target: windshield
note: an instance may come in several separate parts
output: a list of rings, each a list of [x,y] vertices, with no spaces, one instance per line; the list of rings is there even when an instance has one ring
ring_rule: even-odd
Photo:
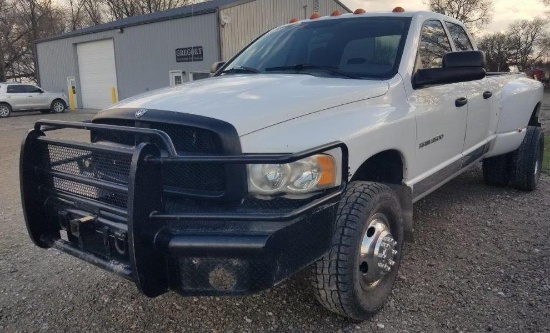
[[[279,27],[265,34],[250,45],[223,68],[220,75],[224,75],[248,73],[267,73],[271,74],[282,73],[305,74],[328,77],[337,77],[358,79],[369,78],[390,78],[396,74],[401,57],[411,18],[383,17],[360,17],[356,18],[310,21]]]

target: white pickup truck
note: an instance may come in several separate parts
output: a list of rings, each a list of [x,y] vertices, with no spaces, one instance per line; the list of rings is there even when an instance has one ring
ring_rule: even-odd
[[[364,319],[382,307],[397,276],[404,241],[413,239],[412,204],[475,164],[483,160],[483,175],[488,184],[535,190],[541,173],[544,140],[538,120],[543,85],[520,74],[485,73],[483,56],[461,22],[432,12],[406,12],[398,8],[393,12],[340,14],[294,22],[267,32],[226,63],[215,63],[212,78],[137,96],[101,112],[89,123],[39,121],[26,137],[21,154],[21,188],[27,227],[34,243],[43,248],[54,247],[133,281],[144,294],[153,297],[171,290],[184,295],[230,295],[254,293],[271,287],[311,264],[315,295],[326,308],[353,319]],[[46,134],[67,128],[91,131],[90,142],[61,140]]]

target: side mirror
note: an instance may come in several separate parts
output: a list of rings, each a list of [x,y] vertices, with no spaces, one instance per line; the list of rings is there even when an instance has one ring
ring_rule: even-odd
[[[443,56],[443,68],[422,69],[417,71],[413,78],[412,82],[415,89],[420,88],[427,85],[444,84],[472,81],[482,79],[486,76],[486,72],[484,68],[485,60],[484,52],[479,51],[467,51],[463,52],[454,52],[448,53]]]
[[[220,69],[226,64],[226,62],[220,61],[221,62],[216,62],[211,66],[211,70],[209,71],[213,74],[216,73]]]

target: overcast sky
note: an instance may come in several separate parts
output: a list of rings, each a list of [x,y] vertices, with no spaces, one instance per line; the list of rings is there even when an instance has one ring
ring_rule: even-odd
[[[508,27],[509,23],[517,19],[529,19],[538,16],[544,16],[548,18],[550,15],[544,12],[550,9],[545,7],[539,0],[493,0],[494,6],[494,12],[492,21],[488,28],[491,31],[500,31],[504,30]],[[401,6],[408,10],[424,10],[428,8],[424,4],[424,0],[402,0],[398,1],[392,0],[341,0],[344,4],[352,9],[363,8],[368,11],[384,11],[391,10],[397,6]]]

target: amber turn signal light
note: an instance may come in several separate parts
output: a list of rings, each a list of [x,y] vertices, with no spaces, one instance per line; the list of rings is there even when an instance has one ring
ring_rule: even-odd
[[[310,16],[310,19],[317,19],[321,17],[319,13],[316,12],[314,13]]]

